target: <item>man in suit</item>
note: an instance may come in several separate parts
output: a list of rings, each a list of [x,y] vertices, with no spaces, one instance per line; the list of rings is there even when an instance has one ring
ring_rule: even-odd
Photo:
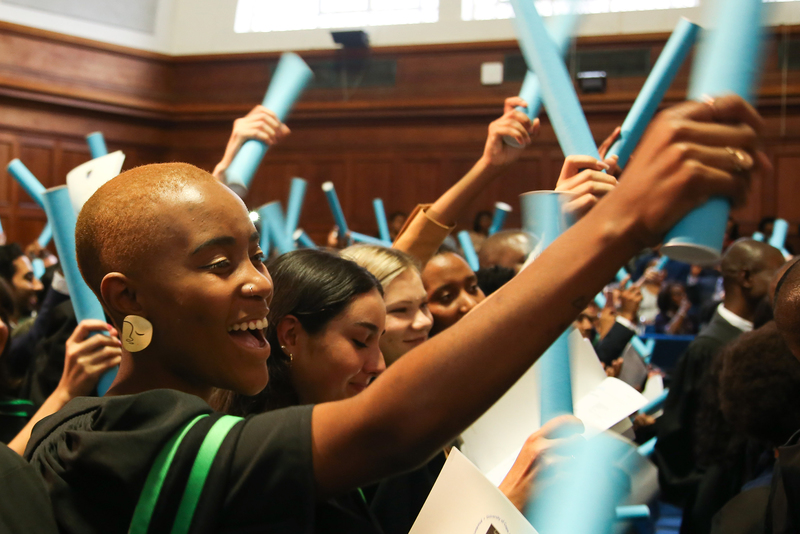
[[[694,503],[699,482],[705,470],[698,464],[695,453],[695,440],[698,409],[704,382],[708,379],[711,363],[722,348],[743,333],[753,329],[753,318],[759,303],[767,295],[774,275],[784,262],[782,252],[767,244],[750,239],[740,239],[726,251],[721,264],[725,296],[710,322],[699,334],[679,360],[673,375],[669,394],[664,406],[664,413],[657,421],[657,442],[653,459],[659,469],[659,478],[663,497],[689,511]],[[694,531],[684,515],[683,533]]]

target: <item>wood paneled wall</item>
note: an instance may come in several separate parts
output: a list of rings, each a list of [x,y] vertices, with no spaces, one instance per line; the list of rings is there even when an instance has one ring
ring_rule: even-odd
[[[278,54],[171,57],[125,49],[3,23],[0,25],[0,166],[17,156],[48,186],[64,183],[66,172],[89,158],[83,135],[101,129],[111,150],[122,149],[127,155],[125,167],[160,161],[187,161],[210,171],[221,157],[233,121],[261,100]],[[376,232],[370,199],[380,195],[389,211],[410,211],[417,202],[431,202],[470,168],[481,154],[489,122],[501,115],[503,98],[518,93],[520,82],[482,87],[478,74],[484,61],[502,61],[505,54],[517,52],[516,42],[501,42],[372,49],[372,57],[397,59],[396,82],[392,87],[362,87],[351,91],[346,101],[340,89],[309,89],[289,120],[293,136],[269,152],[253,184],[247,203],[254,207],[274,198],[286,199],[290,177],[301,176],[310,182],[301,224],[319,242],[333,223],[319,185],[329,179],[335,183],[349,223],[356,231]],[[748,204],[735,213],[745,233],[752,232],[762,215],[777,215],[790,220],[796,232],[800,217],[798,174],[800,170],[800,71],[789,71],[785,77],[779,68],[777,46],[781,39],[800,36],[800,28],[781,28],[769,37],[758,107],[766,119],[766,148],[775,165],[775,176],[755,185]],[[553,187],[564,159],[545,115],[539,139],[507,173],[496,180],[460,223],[468,226],[472,213],[502,200],[518,206],[517,196],[524,191]],[[610,78],[606,94],[581,96],[591,128],[598,142],[622,121],[645,78]],[[10,240],[29,242],[44,224],[44,214],[4,171],[0,176],[0,218]],[[619,49],[649,47],[654,61],[669,36],[664,34],[579,39],[577,49]],[[666,104],[684,99],[689,69],[687,63],[667,96]],[[337,50],[302,53],[306,59],[337,59]],[[508,224],[519,224],[519,213],[513,213]]]

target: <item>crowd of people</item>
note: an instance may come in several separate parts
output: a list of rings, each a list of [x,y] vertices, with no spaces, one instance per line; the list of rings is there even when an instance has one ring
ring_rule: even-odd
[[[0,524],[15,532],[166,532],[178,524],[183,532],[254,532],[409,533],[458,435],[499,399],[571,323],[591,342],[608,376],[619,376],[624,367],[623,352],[635,336],[650,333],[694,338],[672,371],[650,368],[648,374],[663,374],[669,391],[661,417],[636,416],[636,441],[655,437],[661,499],[683,508],[683,532],[791,532],[800,527],[798,465],[800,350],[800,275],[795,261],[764,242],[739,237],[735,221],[730,221],[721,263],[710,268],[660,260],[663,235],[688,211],[713,195],[743,204],[751,177],[771,171],[758,147],[761,118],[738,96],[686,103],[658,114],[624,173],[615,158],[567,157],[555,189],[573,194],[565,207],[578,221],[544,251],[537,250],[538,237],[516,228],[487,235],[491,214],[478,213],[471,233],[481,268],[474,272],[449,234],[490,182],[501,176],[535,140],[538,124],[516,108],[527,104],[518,98],[507,98],[503,115],[490,125],[485,146],[474,167],[436,201],[390,215],[392,246],[350,245],[346,235],[333,234],[326,249],[303,249],[279,255],[259,249],[259,231],[241,198],[225,186],[225,171],[244,140],[252,138],[276,145],[291,131],[261,105],[236,122],[224,155],[212,174],[184,163],[151,164],[129,170],[100,187],[80,210],[75,247],[82,276],[103,305],[108,321],[77,321],[57,258],[39,246],[0,245],[0,435],[8,447],[0,449]],[[585,430],[579,419],[563,415],[530,436],[499,489],[519,509],[549,487],[537,478],[545,458],[561,455],[559,445]],[[93,394],[100,376],[118,366],[116,378],[104,397]],[[44,262],[44,275],[37,279],[32,262]],[[503,136],[514,137],[519,149],[504,143]]]

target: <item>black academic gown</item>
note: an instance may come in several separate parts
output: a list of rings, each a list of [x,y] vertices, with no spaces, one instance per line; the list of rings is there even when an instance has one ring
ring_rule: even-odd
[[[154,390],[135,395],[75,399],[58,412],[36,425],[25,455],[44,480],[50,496],[59,530],[63,534],[127,534],[136,504],[153,461],[164,445],[179,429],[199,415],[208,414],[186,434],[164,483],[149,532],[168,532],[197,452],[209,428],[220,416],[198,397],[172,390]],[[315,530],[316,487],[313,471],[311,445],[311,405],[284,409],[249,417],[236,424],[226,436],[212,465],[190,529],[190,533],[307,533]]]
[[[741,335],[742,331],[724,319],[719,313],[715,312],[713,319],[698,335],[678,362],[670,383],[670,390],[664,405],[664,414],[657,419],[656,426],[658,440],[652,458],[659,470],[659,480],[663,499],[671,503],[685,507],[693,502],[698,485],[703,475],[703,469],[698,466],[695,457],[695,425],[703,387],[713,360],[723,347]]]
[[[0,444],[0,532],[7,533],[21,533],[54,534],[58,532],[51,508],[51,504],[43,481],[32,467],[16,453],[5,446]]]
[[[779,448],[778,457],[775,466],[767,511],[765,532],[769,534],[787,534],[800,532],[800,430],[784,446]]]

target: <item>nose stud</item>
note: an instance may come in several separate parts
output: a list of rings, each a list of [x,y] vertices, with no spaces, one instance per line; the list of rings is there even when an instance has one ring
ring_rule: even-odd
[[[251,284],[250,287],[250,296],[252,297],[254,294],[254,285]]]

